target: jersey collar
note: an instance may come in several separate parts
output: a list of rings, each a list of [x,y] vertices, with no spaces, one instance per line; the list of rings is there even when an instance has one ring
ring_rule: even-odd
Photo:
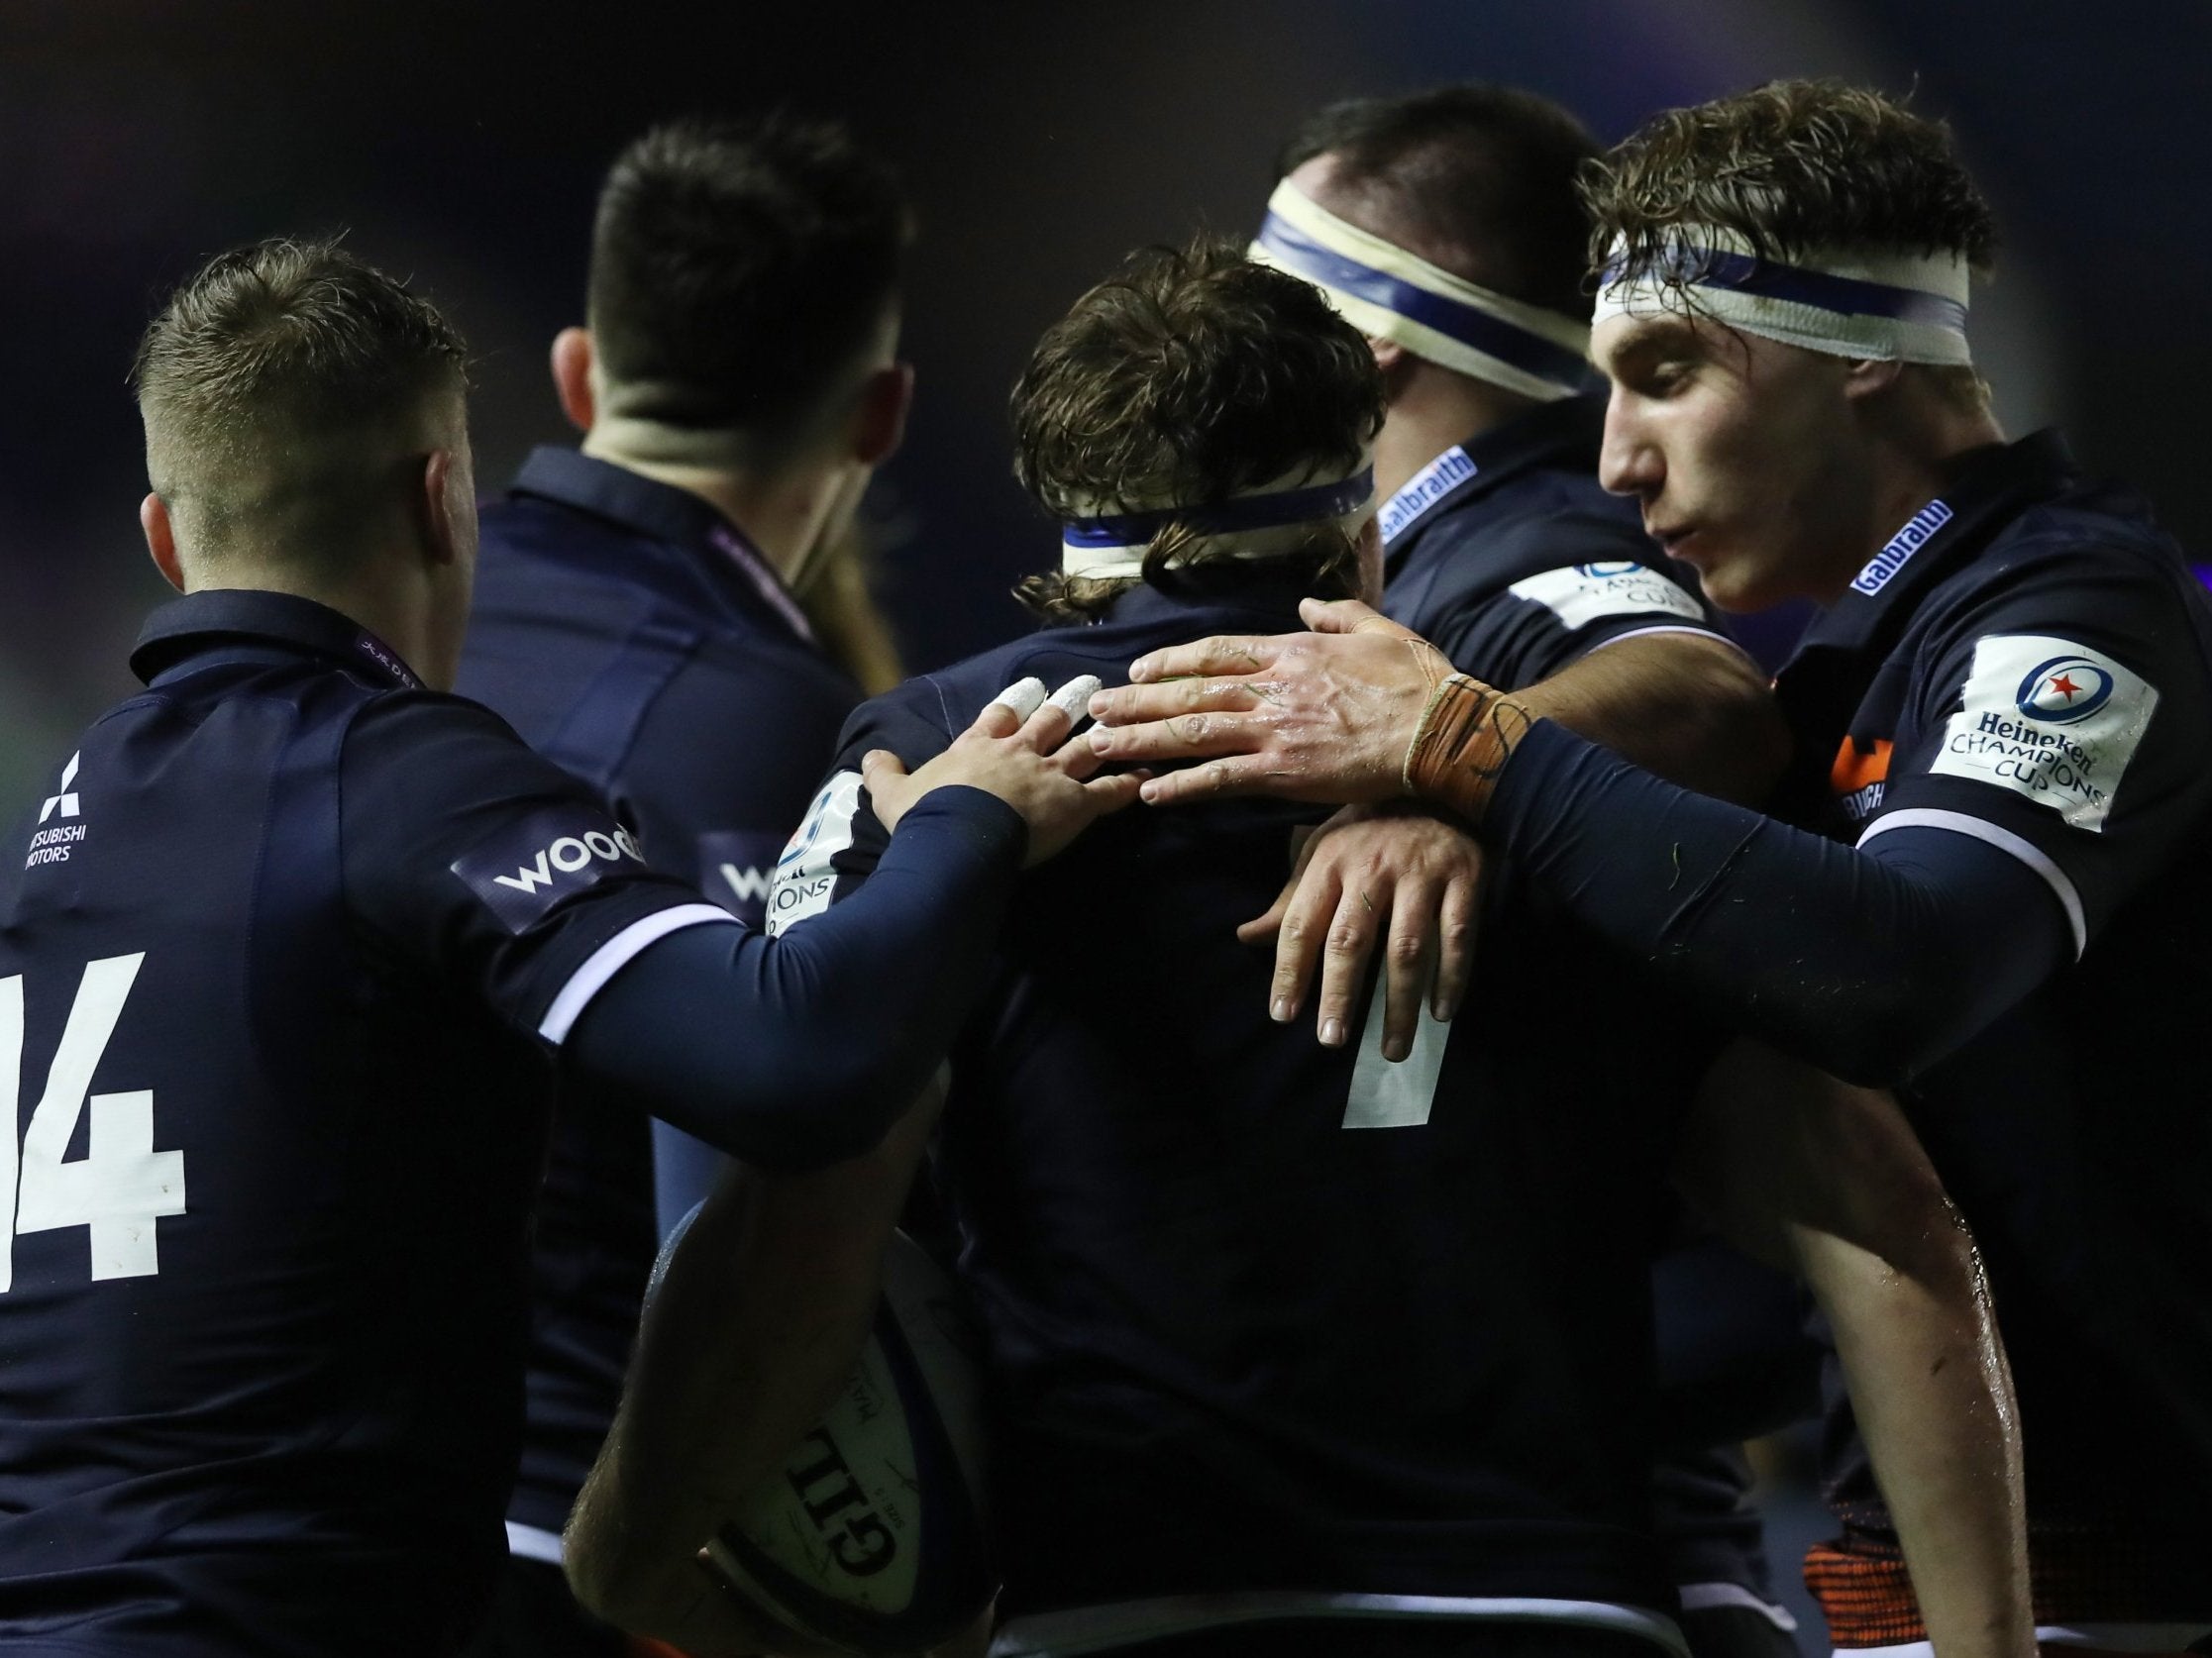
[[[274,645],[327,658],[390,688],[421,689],[423,683],[397,653],[376,636],[335,609],[296,595],[250,589],[211,589],[173,600],[154,612],[143,628],[129,662],[134,674],[149,684],[188,660],[223,647]]]
[[[1853,587],[1818,616],[1775,680],[1783,711],[1793,734],[1793,758],[1777,798],[1821,798],[1836,741],[1846,731],[1884,663],[1901,642],[1916,608],[1931,591],[1985,551],[2005,524],[2028,507],[2062,490],[2078,474],[2060,436],[2047,429],[2009,447],[1996,445],[1960,457],[1941,493],[1919,509],[1855,577]]]
[[[1435,458],[1385,503],[1378,515],[1385,538],[1387,569],[1395,572],[1426,526],[1536,466],[1563,467],[1595,475],[1603,429],[1604,403],[1595,397],[1580,395],[1541,405],[1462,442]]]
[[[1826,608],[1806,633],[1798,654],[1825,649],[1861,650],[1894,638],[1921,600],[1939,583],[1983,552],[2003,525],[2034,504],[2057,494],[2079,478],[2079,468],[2060,433],[2047,428],[2008,446],[1989,446],[1958,457],[1941,493],[1919,508],[1860,571],[1843,597]]]
[[[606,519],[621,528],[696,556],[688,562],[721,592],[734,584],[772,610],[788,630],[809,645],[816,641],[813,628],[767,557],[719,509],[687,490],[646,476],[622,466],[561,447],[541,446],[533,450],[512,483],[510,493],[536,496]]]
[[[1294,580],[1275,580],[1248,567],[1224,567],[1223,573],[1233,577],[1217,582],[1194,583],[1185,591],[1168,591],[1141,581],[1116,595],[1103,619],[1116,625],[1148,625],[1172,618],[1233,612],[1254,627],[1267,627],[1284,632],[1306,631],[1297,609],[1301,600],[1309,595],[1303,584]]]

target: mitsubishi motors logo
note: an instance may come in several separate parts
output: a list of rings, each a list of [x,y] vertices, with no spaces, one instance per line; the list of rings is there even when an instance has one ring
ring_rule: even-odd
[[[57,794],[45,800],[38,821],[44,824],[57,813],[64,818],[80,816],[81,811],[79,794],[71,788],[78,773],[81,759],[81,752],[71,756],[62,774]]]
[[[41,826],[32,838],[25,866],[26,870],[69,861],[77,847],[86,837],[86,825],[81,821],[68,821],[82,818],[80,796],[72,787],[79,770],[81,754],[71,756],[61,776],[57,793],[44,801],[38,820]]]

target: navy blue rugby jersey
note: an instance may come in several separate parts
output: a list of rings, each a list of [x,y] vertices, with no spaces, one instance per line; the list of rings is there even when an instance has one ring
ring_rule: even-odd
[[[767,563],[713,507],[693,494],[568,449],[540,448],[529,458],[505,498],[483,510],[476,595],[458,689],[498,711],[541,753],[592,786],[633,833],[651,867],[685,880],[751,924],[761,924],[778,854],[801,815],[859,689],[824,654]],[[560,1101],[537,1227],[526,1447],[510,1516],[516,1550],[557,1559],[559,1532],[611,1421],[660,1229],[662,1223],[702,1198],[721,1159],[697,1140],[615,1104],[573,1093]]]
[[[1581,396],[1544,405],[1445,452],[1401,488],[1380,512],[1386,555],[1385,611],[1444,650],[1458,669],[1505,690],[1524,689],[1569,667],[1592,651],[1629,637],[1676,631],[1729,635],[1688,568],[1666,559],[1643,532],[1633,499],[1609,494],[1596,480],[1604,405]],[[1728,1583],[1767,1601],[1768,1569],[1740,1456],[1698,1446],[1668,1450],[1654,1480],[1657,1518],[1683,1585]],[[1654,1278],[1663,1367],[1696,1375],[1727,1444],[1752,1430],[1730,1418],[1730,1399],[1765,1383],[1734,1361],[1745,1346],[1772,1353],[1794,1344],[1796,1316],[1775,1317],[1770,1297],[1746,1297],[1730,1317],[1710,1290],[1733,1291],[1664,1262]],[[1707,1245],[1705,1254],[1731,1257],[1731,1271],[1753,1269],[1722,1246]]]
[[[1634,501],[1605,492],[1596,477],[1604,405],[1579,396],[1547,404],[1451,449],[1428,464],[1386,503],[1379,514],[1386,559],[1385,612],[1434,643],[1461,669],[1507,690],[1525,687],[1549,676],[1599,645],[1645,633],[1686,630],[1727,635],[1689,569],[1666,559],[1643,532]]]
[[[715,912],[686,887],[652,874],[590,795],[475,704],[422,690],[388,648],[334,611],[289,595],[210,590],[157,612],[132,662],[150,685],[89,728],[0,872],[0,1178],[16,1229],[0,1263],[0,1647],[28,1654],[388,1654],[450,1650],[483,1609],[519,1434],[527,1218],[543,1149],[550,1047],[627,949]]]
[[[1983,1249],[2022,1405],[2032,1535],[2045,1620],[2212,1616],[2212,1526],[2199,1494],[2212,1485],[2212,1125],[2200,1029],[2205,947],[2212,926],[2212,604],[2141,499],[2117,486],[2083,481],[2054,433],[1968,456],[1941,495],[1921,507],[1819,621],[1777,682],[1799,749],[1781,807],[1795,822],[1858,844],[1905,826],[1942,826],[1999,849],[2039,875],[2072,931],[2079,958],[1903,1091],[1913,1122]],[[1875,1533],[1888,1525],[1846,1415],[1832,1421],[1843,1517]]]
[[[1091,1650],[1214,1621],[1256,1593],[1275,1613],[1555,1617],[1635,1631],[1672,1646],[1672,1593],[1648,1533],[1650,1344],[1647,1266],[1656,1219],[1651,1168],[1670,1126],[1642,1104],[1682,1092],[1657,1003],[1562,926],[1527,927],[1509,882],[1494,894],[1476,985],[1454,1024],[1424,1023],[1413,1058],[1390,1066],[1366,1034],[1340,1052],[1266,1017],[1271,952],[1239,945],[1233,929],[1265,908],[1290,871],[1294,838],[1327,809],[1251,800],[1116,814],[1022,880],[992,990],[955,1048],[939,1165],[989,1340],[994,1523],[1007,1583],[1001,1653]],[[882,746],[913,765],[940,751],[1001,687],[1028,674],[1052,687],[1087,672],[1115,684],[1137,654],[1209,634],[1294,628],[1296,593],[1252,587],[1210,598],[1132,588],[1098,626],[1053,628],[869,701],[846,727],[839,760],[778,875],[771,929],[800,925],[863,882],[886,842],[859,786],[859,757]]]

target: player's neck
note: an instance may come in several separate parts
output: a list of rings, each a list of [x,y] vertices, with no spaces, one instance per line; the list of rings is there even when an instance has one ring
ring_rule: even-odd
[[[2006,442],[2004,431],[1985,404],[1966,404],[1946,396],[1925,394],[1904,398],[1883,423],[1872,469],[1874,497],[1868,558],[1915,514],[1945,491],[1962,456]]]
[[[663,428],[647,434],[635,422],[605,421],[595,424],[581,446],[584,453],[697,496],[724,516],[768,561],[787,584],[793,584],[824,540],[827,527],[850,486],[851,464],[826,453],[800,457],[770,468],[747,465],[735,454],[713,452],[714,434],[696,434],[702,445],[688,454],[672,454]]]
[[[187,567],[187,593],[224,589],[274,592],[311,600],[350,619],[398,656],[426,686],[451,691],[458,674],[460,644],[468,605],[467,581],[450,571],[441,575],[406,558],[364,559],[349,567],[351,573],[304,568],[292,562],[243,556]]]
[[[1445,450],[1493,430],[1539,406],[1533,400],[1460,374],[1416,362],[1392,389],[1388,415],[1374,447],[1375,480],[1378,497],[1386,500]]]

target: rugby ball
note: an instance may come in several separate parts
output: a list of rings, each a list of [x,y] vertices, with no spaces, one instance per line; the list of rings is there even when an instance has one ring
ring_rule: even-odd
[[[900,1232],[887,1253],[884,1290],[871,1337],[839,1399],[785,1460],[782,1470],[740,1503],[707,1547],[708,1559],[738,1593],[801,1635],[866,1655],[915,1653],[964,1631],[997,1594],[983,1507],[980,1339],[952,1285],[919,1246]]]

